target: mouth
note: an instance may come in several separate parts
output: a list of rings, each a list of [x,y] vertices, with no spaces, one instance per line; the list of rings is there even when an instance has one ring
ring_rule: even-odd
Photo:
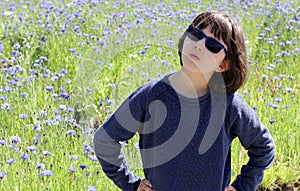
[[[197,56],[193,54],[189,54],[189,57],[194,60],[197,61],[201,59]]]

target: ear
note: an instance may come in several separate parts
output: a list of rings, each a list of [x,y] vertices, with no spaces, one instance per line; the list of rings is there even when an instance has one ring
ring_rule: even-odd
[[[222,62],[215,71],[218,72],[224,72],[230,69],[230,65],[229,60],[226,60],[222,61]]]

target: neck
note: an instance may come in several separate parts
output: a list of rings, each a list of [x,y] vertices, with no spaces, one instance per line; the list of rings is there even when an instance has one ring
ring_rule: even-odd
[[[208,90],[208,82],[213,74],[209,74],[205,75],[201,73],[195,72],[191,72],[186,70],[185,71],[183,67],[181,70],[177,72],[169,78],[174,89],[181,94],[182,94],[188,97],[199,97],[205,95]]]

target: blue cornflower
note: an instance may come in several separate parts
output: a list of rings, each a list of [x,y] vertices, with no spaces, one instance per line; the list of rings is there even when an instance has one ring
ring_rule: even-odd
[[[51,154],[51,152],[44,150],[43,149],[42,154],[46,156],[50,156]]]
[[[23,160],[28,160],[29,159],[29,155],[25,154],[22,154],[21,157]]]
[[[64,92],[63,92],[59,95],[66,99],[69,99],[70,97],[70,95],[68,93]]]
[[[267,79],[268,77],[268,75],[264,74],[262,76],[263,79]]]
[[[51,120],[43,120],[43,123],[47,126],[51,126],[53,124]]]
[[[41,129],[41,128],[40,124],[36,123],[38,124],[34,124],[33,130],[36,131],[40,131]]]
[[[63,69],[61,70],[62,74],[66,74],[65,75],[69,74],[69,71],[65,69]]]
[[[11,159],[6,160],[6,163],[10,165],[14,163],[15,161],[15,160],[11,158]]]
[[[241,92],[245,95],[249,94],[249,91],[248,90],[244,90]]]
[[[40,118],[44,118],[47,114],[46,110],[44,109],[40,111]]]
[[[21,138],[18,136],[14,136],[11,138],[11,142],[14,144],[18,144],[17,143],[21,142]]]
[[[28,117],[28,115],[26,114],[20,114],[20,118],[23,119],[29,118]]]
[[[21,93],[22,98],[23,97],[27,97],[29,95],[26,93]]]
[[[45,90],[46,89],[48,91],[52,91],[53,90],[53,86],[46,86]]]
[[[296,78],[293,76],[289,76],[287,77],[291,80],[294,80]]]
[[[67,107],[66,105],[61,105],[63,104],[59,105],[59,110],[64,111],[68,108]]]
[[[43,171],[40,175],[39,173],[39,176],[44,176],[49,177],[53,175],[53,172],[49,170],[47,170]]]
[[[0,172],[0,179],[3,179],[6,175],[6,173],[4,172]]]
[[[8,142],[6,140],[0,140],[0,145],[4,145]]]
[[[45,37],[41,37],[40,39],[42,42],[46,42],[46,38]]]
[[[286,88],[286,91],[290,93],[295,91],[294,90],[293,88],[292,88]]]
[[[91,191],[96,191],[96,187],[94,186],[88,186],[88,190]]]
[[[70,161],[74,160],[78,160],[78,156],[76,155],[69,155],[69,159]]]
[[[115,104],[115,100],[113,99],[109,99],[107,100],[106,101],[107,105],[111,105]]]
[[[14,49],[19,49],[21,47],[19,43],[15,43],[17,44],[14,44],[13,48],[14,46]]]
[[[18,51],[13,51],[12,54],[14,57],[17,57],[21,55],[22,54]]]
[[[45,166],[43,163],[39,163],[38,165],[37,163],[36,170],[44,170]]]
[[[73,113],[74,112],[74,108],[67,108],[67,112]]]
[[[68,130],[66,133],[66,135],[73,135],[77,132],[74,130]]]
[[[80,167],[82,170],[86,168],[86,165],[80,165]]]
[[[41,139],[41,135],[40,134],[36,134],[34,138],[36,140],[40,140]]]
[[[5,96],[0,96],[0,100],[6,101],[8,98]]]
[[[257,106],[253,106],[252,109],[255,111],[257,111],[258,107],[257,109]]]
[[[93,152],[93,150],[91,146],[86,144],[84,146],[84,150],[88,152]]]
[[[1,104],[1,109],[4,110],[11,110],[11,108],[9,104],[8,103],[5,103]]]
[[[31,152],[36,150],[36,146],[28,146],[27,148],[26,146],[26,151],[27,151]]]
[[[71,48],[70,47],[69,52],[76,52],[76,48]]]
[[[67,124],[75,122],[75,119],[73,117],[69,117],[65,119],[65,121]]]
[[[270,125],[271,124],[275,123],[275,120],[271,119],[269,121]]]
[[[1,54],[4,50],[4,44],[3,46],[2,42],[0,42],[0,52]]]
[[[76,167],[70,167],[69,170],[71,172],[75,172],[76,171]]]
[[[97,157],[94,155],[90,156],[89,155],[89,159],[93,161],[98,161]]]

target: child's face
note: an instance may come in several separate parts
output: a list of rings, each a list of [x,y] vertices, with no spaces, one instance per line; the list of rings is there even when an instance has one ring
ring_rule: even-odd
[[[222,72],[223,68],[222,67],[224,58],[226,57],[224,50],[222,50],[217,53],[213,53],[206,48],[205,43],[206,39],[204,38],[201,40],[196,41],[196,42],[192,40],[187,36],[184,41],[182,52],[182,60],[184,69],[185,69],[191,72],[199,72],[203,74],[211,74],[215,72],[215,71]],[[209,32],[210,28],[206,28],[201,30],[209,37],[210,37],[214,38],[220,42],[227,48],[225,44],[222,39],[217,39],[213,34]]]

